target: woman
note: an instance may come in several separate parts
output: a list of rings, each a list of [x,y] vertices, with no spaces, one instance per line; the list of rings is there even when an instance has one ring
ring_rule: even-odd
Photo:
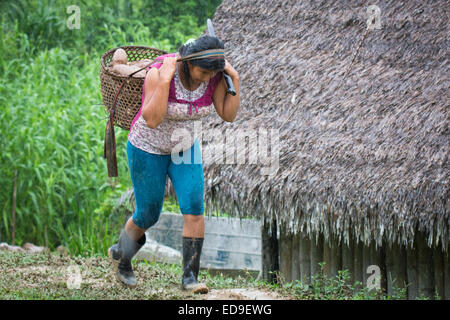
[[[142,102],[142,107],[132,123],[127,144],[127,154],[136,203],[136,211],[126,223],[125,228],[120,234],[119,241],[107,251],[115,267],[116,278],[127,287],[136,287],[136,279],[131,266],[131,259],[146,242],[145,231],[158,221],[162,208],[167,174],[171,178],[184,219],[183,235],[183,265],[182,288],[197,293],[207,293],[209,288],[198,282],[199,265],[204,236],[204,206],[203,201],[204,179],[201,158],[200,146],[197,137],[187,145],[183,144],[178,155],[184,159],[184,155],[191,156],[191,161],[185,161],[178,164],[174,163],[171,154],[179,143],[171,140],[173,133],[179,130],[187,130],[192,136],[196,133],[193,129],[193,122],[209,114],[213,104],[218,115],[227,122],[234,122],[239,106],[239,75],[223,56],[224,44],[217,37],[203,36],[196,40],[181,46],[178,53],[163,55],[163,63],[155,64],[149,67],[144,83]],[[226,71],[231,78],[236,90],[236,96],[226,94],[226,85],[222,71]],[[191,60],[177,62],[178,57],[185,57]]]

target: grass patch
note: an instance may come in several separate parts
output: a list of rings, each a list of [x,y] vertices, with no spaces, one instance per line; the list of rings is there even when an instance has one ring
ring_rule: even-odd
[[[180,287],[182,272],[180,265],[144,261],[133,261],[133,266],[138,282],[137,288],[133,289],[123,288],[115,279],[109,259],[102,256],[87,257],[77,256],[61,256],[55,252],[48,254],[28,254],[5,251],[0,251],[0,299],[67,299],[98,300],[122,299],[137,300],[199,299],[203,299],[203,295],[195,295],[182,291]],[[269,288],[266,284],[251,277],[242,277],[232,278],[221,275],[212,277],[207,271],[201,270],[198,278],[212,288],[216,289],[239,288]],[[79,268],[82,281],[79,289],[69,289],[67,283],[70,276],[70,269],[74,267]]]
[[[75,256],[62,256],[55,252],[44,254],[30,254],[5,251],[0,251],[0,299],[4,300],[17,299],[25,299],[102,300],[122,299],[133,300],[168,300],[175,299],[196,300],[208,298],[203,295],[195,295],[181,290],[180,285],[182,273],[181,266],[176,264],[168,264],[143,260],[137,261],[133,259],[133,266],[138,282],[137,288],[133,289],[124,288],[115,279],[109,259],[101,255],[89,257]],[[278,283],[274,284],[254,278],[249,273],[235,277],[230,277],[223,274],[212,275],[206,270],[200,270],[199,280],[207,284],[209,288],[217,291],[244,288],[274,295],[281,299],[318,300],[388,300],[407,299],[405,289],[394,289],[394,296],[388,296],[379,291],[370,291],[366,289],[356,290],[358,283],[350,285],[348,271],[341,271],[337,277],[329,278],[323,273],[323,264],[321,264],[322,272],[315,276],[310,284],[304,284],[299,281],[285,282],[282,276],[278,274]],[[79,289],[69,289],[68,284],[73,268],[78,268],[82,281]]]

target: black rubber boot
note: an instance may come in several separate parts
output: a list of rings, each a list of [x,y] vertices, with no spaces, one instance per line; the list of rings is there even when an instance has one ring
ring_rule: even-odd
[[[198,283],[198,276],[200,265],[200,259],[202,248],[204,238],[193,238],[183,237],[183,265],[182,288],[184,290],[189,290],[195,293],[207,293],[208,289],[204,283]]]
[[[132,269],[131,261],[133,257],[140,249],[146,242],[146,237],[144,232],[143,236],[136,242],[129,238],[124,230],[122,230],[119,239],[118,243],[109,248],[108,254],[114,266],[114,270],[116,278],[124,285],[128,287],[132,288],[136,287],[137,282],[134,273]]]

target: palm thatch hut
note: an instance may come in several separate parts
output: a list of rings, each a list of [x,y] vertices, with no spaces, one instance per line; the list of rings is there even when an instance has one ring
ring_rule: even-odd
[[[367,266],[379,266],[382,288],[392,295],[394,286],[407,286],[408,298],[420,296],[450,298],[449,227],[449,154],[448,7],[446,1],[377,2],[374,10],[364,1],[238,1],[224,0],[217,10],[213,19],[217,36],[225,41],[227,58],[240,73],[241,107],[235,123],[225,123],[215,114],[204,120],[202,129],[226,138],[225,154],[219,153],[211,134],[203,136],[203,154],[211,155],[204,162],[207,211],[222,210],[239,217],[254,217],[263,220],[265,272],[278,267],[287,280],[302,279],[307,282],[318,270],[318,262],[324,261],[327,274],[332,276],[342,269],[349,269],[353,281],[359,280],[364,286],[371,275]],[[276,155],[279,164],[270,175],[260,169],[267,168],[269,155]],[[268,155],[261,151],[262,138],[267,139]],[[233,143],[232,139],[242,142],[249,140],[248,144]],[[245,155],[246,163],[236,161]]]

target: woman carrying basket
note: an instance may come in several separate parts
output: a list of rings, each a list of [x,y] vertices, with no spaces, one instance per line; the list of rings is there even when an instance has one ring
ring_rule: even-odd
[[[116,278],[127,287],[136,287],[136,279],[132,269],[131,259],[146,242],[145,231],[158,221],[162,208],[167,175],[171,178],[184,219],[183,234],[183,265],[182,288],[197,293],[205,293],[209,290],[204,284],[198,283],[198,277],[204,234],[204,204],[203,200],[204,180],[199,141],[194,130],[194,122],[209,114],[213,104],[218,115],[227,122],[234,122],[239,106],[239,74],[223,56],[224,44],[217,37],[203,36],[182,46],[177,53],[162,55],[159,59],[162,63],[155,63],[148,68],[144,83],[141,108],[132,122],[127,144],[127,156],[136,203],[136,210],[121,232],[118,243],[109,248],[108,253],[115,267]],[[236,95],[227,95],[223,71],[230,76],[236,91]],[[173,137],[189,132],[192,140],[183,137],[182,143]],[[174,158],[183,159],[181,163]]]

